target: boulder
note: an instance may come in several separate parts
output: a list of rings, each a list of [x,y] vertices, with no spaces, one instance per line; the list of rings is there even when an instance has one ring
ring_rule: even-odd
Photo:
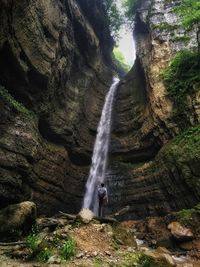
[[[182,242],[191,240],[195,237],[194,236],[191,230],[190,229],[183,226],[178,222],[173,222],[168,225],[168,229],[170,230],[172,235],[177,241]]]
[[[149,234],[145,234],[145,239],[151,247],[152,246],[159,246],[168,248],[172,248],[173,246],[173,240],[172,240],[170,231],[167,228],[167,226],[164,218],[155,217],[151,217],[147,219],[146,228],[146,232]]]
[[[79,219],[84,223],[86,224],[93,220],[93,219],[95,216],[95,214],[90,210],[86,208],[83,208],[79,213],[77,216],[77,219]]]
[[[36,218],[36,206],[33,202],[25,201],[27,202],[22,202],[18,204],[16,204],[10,205],[5,208],[0,210],[0,235],[2,238],[9,237],[15,237],[20,234],[18,233],[25,232],[26,232],[30,230],[33,224],[35,224]]]
[[[147,250],[143,252],[143,254],[152,258],[156,261],[157,265],[158,264],[160,263],[161,264],[156,266],[176,266],[175,262],[172,257],[172,256],[166,253],[160,253],[156,251],[151,250]]]

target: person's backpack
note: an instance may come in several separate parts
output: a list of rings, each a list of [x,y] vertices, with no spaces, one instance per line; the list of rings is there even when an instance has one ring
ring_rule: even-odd
[[[98,188],[98,194],[99,198],[104,198],[106,195],[106,188],[104,187],[100,187],[102,188]]]

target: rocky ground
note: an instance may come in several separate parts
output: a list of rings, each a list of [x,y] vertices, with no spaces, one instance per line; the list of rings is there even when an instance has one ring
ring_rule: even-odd
[[[41,217],[37,219],[31,230],[28,231],[25,236],[21,232],[18,219],[18,230],[13,227],[11,232],[9,241],[4,238],[0,244],[0,266],[11,267],[17,266],[26,267],[33,266],[37,267],[41,266],[62,266],[71,267],[76,266],[95,267],[102,266],[107,267],[111,266],[116,267],[130,267],[134,266],[143,267],[168,267],[172,266],[183,267],[196,267],[200,266],[200,241],[199,206],[191,210],[184,210],[178,213],[169,215],[165,217],[150,217],[144,220],[136,221],[126,221],[119,223],[103,223],[95,219],[87,222],[80,217],[70,218],[66,215],[60,214],[52,218]],[[30,212],[25,211],[20,213],[19,208],[30,206],[33,212],[33,206],[30,201],[26,203],[18,205],[18,217],[25,218],[26,212],[30,217]],[[26,220],[24,219],[22,224],[26,225]],[[0,213],[0,220],[4,217]],[[34,211],[31,215],[33,219]],[[7,227],[4,227],[5,232]]]

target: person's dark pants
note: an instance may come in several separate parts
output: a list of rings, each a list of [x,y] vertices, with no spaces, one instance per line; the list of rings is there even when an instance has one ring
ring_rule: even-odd
[[[103,206],[104,198],[99,198],[99,209],[98,216],[101,217],[102,216],[102,212]]]

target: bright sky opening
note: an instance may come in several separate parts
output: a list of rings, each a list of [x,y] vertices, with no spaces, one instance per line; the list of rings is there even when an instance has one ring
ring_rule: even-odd
[[[119,43],[118,41],[117,46],[119,46],[119,49],[125,58],[127,62],[129,65],[133,65],[133,64],[135,60],[135,46],[133,38],[133,34],[131,30],[128,27],[122,26],[119,36],[120,38]],[[117,0],[117,4],[120,10],[122,10],[122,4],[123,0]]]

